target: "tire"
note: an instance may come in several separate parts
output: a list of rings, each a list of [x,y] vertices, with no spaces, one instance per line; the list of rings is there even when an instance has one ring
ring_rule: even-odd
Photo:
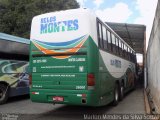
[[[4,104],[7,100],[9,95],[9,90],[7,90],[7,86],[3,84],[0,84],[0,104]],[[6,90],[7,90],[7,91]]]
[[[114,93],[114,97],[113,106],[114,106],[118,105],[119,99],[119,88],[117,83],[115,86]]]
[[[119,100],[122,101],[124,97],[124,86],[125,85],[121,84],[119,90]]]

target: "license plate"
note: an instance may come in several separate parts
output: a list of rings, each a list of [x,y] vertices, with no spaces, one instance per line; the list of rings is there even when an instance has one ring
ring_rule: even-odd
[[[57,101],[61,102],[64,101],[64,98],[59,96],[55,96],[54,98],[53,96],[53,101]]]

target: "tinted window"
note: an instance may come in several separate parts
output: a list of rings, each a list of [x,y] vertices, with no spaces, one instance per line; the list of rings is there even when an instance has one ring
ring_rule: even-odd
[[[103,38],[103,40],[107,40],[106,32],[106,28],[103,26],[102,26]]]
[[[115,38],[114,34],[111,34],[112,38],[112,44],[115,44]]]
[[[111,43],[111,35],[109,31],[107,31],[108,43]]]
[[[98,28],[99,32],[99,37],[101,40],[102,36],[101,25],[100,22],[98,26],[99,30]]]
[[[107,40],[107,34],[106,29],[103,25],[102,27],[103,39],[104,49],[107,50],[107,43],[108,45]]]
[[[119,56],[119,40],[120,39],[116,38],[116,52]]]
[[[122,41],[122,50],[124,50],[124,43]]]
[[[101,23],[98,23],[98,38],[99,42],[97,43],[99,43],[99,47],[102,48],[103,48],[103,44],[102,35],[102,27]]]
[[[127,47],[124,43],[124,50],[127,51]]]
[[[121,40],[119,40],[119,47],[122,48]]]
[[[118,47],[119,41],[116,37],[116,47],[117,45]]]

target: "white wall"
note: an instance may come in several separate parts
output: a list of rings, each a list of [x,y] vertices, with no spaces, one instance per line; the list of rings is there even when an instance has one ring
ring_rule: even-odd
[[[160,112],[160,2],[159,0],[158,5],[154,21],[151,34],[150,36],[149,43],[147,51],[147,62],[148,72],[147,70],[148,74],[148,85],[151,91],[151,93],[153,97],[154,103],[155,101],[156,106]]]

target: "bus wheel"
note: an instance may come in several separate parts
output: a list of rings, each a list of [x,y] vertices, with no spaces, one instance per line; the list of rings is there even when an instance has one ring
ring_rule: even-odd
[[[3,84],[0,84],[0,104],[4,104],[7,100],[9,95],[9,91],[7,90],[7,86]]]
[[[118,84],[115,85],[114,94],[114,99],[113,104],[115,107],[118,103],[119,99],[119,91],[118,87],[119,89]]]
[[[119,92],[119,100],[122,101],[124,97],[124,86],[125,85],[121,84]]]

